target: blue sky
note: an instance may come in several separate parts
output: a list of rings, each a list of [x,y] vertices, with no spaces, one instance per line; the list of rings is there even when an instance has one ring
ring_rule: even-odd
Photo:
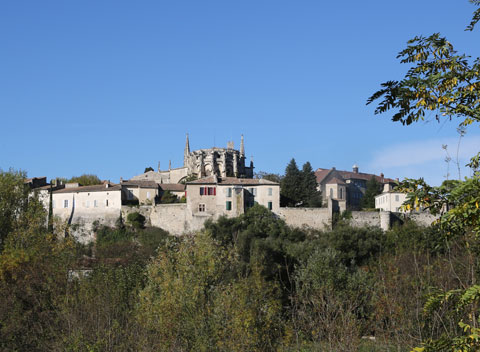
[[[414,0],[319,1],[246,0],[238,1],[47,1],[0,1],[0,168],[25,169],[30,176],[67,177],[89,172],[114,181],[141,173],[146,166],[167,168],[170,159],[174,168],[182,165],[186,132],[190,134],[191,149],[225,146],[230,139],[239,146],[241,133],[245,136],[246,155],[253,156],[257,171],[282,173],[293,156],[300,166],[307,160],[315,167],[349,169],[356,162],[363,172],[383,173],[388,177],[424,177],[433,184],[439,184],[447,173],[443,143],[455,159],[458,140],[455,121],[439,124],[430,115],[426,121],[407,127],[391,122],[389,114],[374,116],[374,107],[365,105],[366,100],[385,80],[401,78],[407,69],[394,58],[410,37],[442,32],[460,52],[480,57],[479,31],[464,32],[475,8],[466,0]],[[480,148],[479,126],[472,126],[460,145],[459,156],[461,165]],[[456,177],[456,166],[450,164],[450,175]]]

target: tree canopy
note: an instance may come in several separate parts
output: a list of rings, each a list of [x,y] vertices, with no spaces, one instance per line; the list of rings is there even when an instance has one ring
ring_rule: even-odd
[[[457,327],[453,326],[440,336],[423,338],[422,346],[413,350],[418,351],[478,351],[480,347],[480,333],[478,305],[480,304],[480,285],[476,284],[480,267],[480,176],[476,173],[473,177],[460,181],[446,181],[439,187],[431,187],[422,179],[407,179],[400,183],[399,190],[409,193],[404,207],[408,210],[424,208],[440,216],[438,223],[441,230],[438,234],[448,241],[454,239],[466,248],[471,276],[468,281],[449,289],[436,289],[428,297],[424,310],[428,317],[438,314],[448,314],[457,321]],[[394,80],[383,83],[382,88],[368,99],[367,104],[382,98],[375,111],[377,115],[394,109],[392,120],[408,125],[426,118],[428,112],[434,113],[437,121],[457,119],[461,128],[480,122],[480,58],[472,59],[464,54],[457,54],[450,42],[436,33],[428,37],[418,36],[409,41],[406,49],[399,53],[400,63],[411,65],[404,78],[400,81]],[[476,9],[467,30],[471,31],[480,19],[480,9]],[[473,168],[478,168],[479,154],[477,154],[469,165]],[[473,5],[480,6],[480,0],[470,0]]]
[[[83,174],[81,175],[72,177],[69,181],[68,179],[68,183],[78,183],[83,186],[96,185],[102,184],[102,182],[98,176],[93,174]]]
[[[373,175],[371,179],[367,181],[365,194],[361,200],[361,207],[365,209],[371,209],[375,208],[375,196],[382,193],[382,184],[379,182],[377,180]]]
[[[301,171],[299,170],[295,160],[293,157],[286,168],[285,174],[281,181],[281,205],[284,206],[319,207],[322,203],[321,194],[317,189],[317,184],[316,177],[311,165],[308,161],[304,164]]]

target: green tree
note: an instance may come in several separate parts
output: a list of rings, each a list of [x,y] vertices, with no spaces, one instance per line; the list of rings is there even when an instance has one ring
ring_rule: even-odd
[[[298,168],[295,159],[292,159],[286,168],[285,175],[280,181],[281,201],[281,206],[287,206],[292,207],[296,206],[309,207],[317,207],[321,206],[321,193],[317,189],[317,184],[316,177],[311,165],[308,161],[304,164],[301,171]]]
[[[151,167],[147,167],[144,169],[144,173],[146,173],[150,171],[154,171],[155,170]]]
[[[165,204],[175,203],[179,202],[179,201],[178,197],[174,194],[167,190],[168,191],[164,191],[161,197],[160,202],[160,203]]]
[[[83,174],[81,175],[72,177],[69,181],[68,179],[68,183],[78,183],[83,186],[96,185],[102,184],[102,182],[98,177],[98,176],[91,174]]]
[[[317,181],[316,176],[311,166],[310,162],[307,162],[303,165],[301,175],[302,173],[302,180],[301,184],[302,192],[302,205],[309,207],[321,207],[322,203],[321,192],[317,190]]]
[[[376,179],[373,175],[371,179],[367,181],[365,194],[364,195],[361,201],[361,207],[364,209],[371,209],[375,208],[375,196],[382,193],[382,184],[376,180]]]
[[[140,229],[144,227],[146,218],[141,214],[137,212],[134,212],[127,215],[127,223],[128,223],[132,226],[137,229]]]
[[[273,182],[280,183],[282,179],[282,176],[278,174],[270,173],[264,171],[260,171],[255,173],[254,178],[261,179],[265,179]]]
[[[302,192],[301,191],[302,174],[298,168],[296,162],[293,157],[287,166],[285,171],[285,175],[281,181],[281,200],[282,206],[296,206],[300,200]]]
[[[427,37],[416,37],[409,41],[406,49],[400,52],[398,56],[402,63],[411,65],[405,76],[401,81],[393,80],[382,84],[382,88],[371,96],[366,103],[369,104],[378,99],[382,99],[376,108],[375,113],[383,113],[393,109],[395,112],[392,119],[407,125],[425,118],[426,112],[433,111],[437,121],[457,119],[461,128],[480,121],[480,58],[471,61],[469,56],[457,54],[450,42],[437,33]],[[468,251],[469,269],[472,274],[471,281],[455,289],[445,291],[439,290],[430,296],[425,306],[425,313],[438,312],[442,309],[460,314],[457,328],[449,329],[441,338],[429,337],[423,340],[423,346],[414,350],[418,351],[477,351],[480,347],[480,332],[478,307],[480,303],[480,285],[475,284],[480,267],[480,211],[479,207],[480,191],[480,177],[476,175],[460,183],[452,184],[442,188],[430,187],[422,180],[407,180],[399,185],[402,190],[409,192],[406,208],[411,209],[422,207],[429,208],[432,212],[441,214],[440,224],[448,238],[456,236],[463,242]],[[472,30],[480,18],[480,9],[476,9],[467,30]],[[471,166],[478,168],[479,154],[472,159]],[[480,0],[469,0],[473,5],[480,6]]]
[[[28,188],[24,186],[24,179],[26,175],[24,172],[15,170],[3,171],[0,168],[0,253],[7,237],[19,224],[20,217],[26,210],[28,203]]]

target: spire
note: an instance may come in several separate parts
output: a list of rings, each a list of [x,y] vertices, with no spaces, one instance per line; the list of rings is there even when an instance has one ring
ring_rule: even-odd
[[[240,153],[241,157],[244,157],[245,156],[244,141],[244,137],[242,133],[241,138]]]
[[[188,132],[186,135],[186,143],[184,153],[184,166],[187,166],[188,157],[190,153],[189,138]]]

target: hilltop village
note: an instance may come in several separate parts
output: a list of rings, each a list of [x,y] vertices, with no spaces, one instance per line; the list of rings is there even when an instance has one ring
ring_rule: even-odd
[[[331,227],[334,213],[340,213],[346,210],[352,211],[352,225],[376,225],[385,229],[389,228],[394,213],[398,213],[405,198],[404,194],[392,191],[396,180],[377,175],[360,172],[358,166],[354,165],[351,171],[318,168],[315,173],[318,188],[323,198],[323,207],[313,208],[280,207],[280,184],[263,178],[254,178],[254,165],[252,160],[246,165],[244,137],[241,136],[240,150],[235,150],[233,142],[229,142],[226,148],[211,148],[191,151],[189,137],[187,133],[182,167],[155,171],[151,169],[128,180],[120,179],[120,183],[116,184],[106,181],[99,185],[84,186],[78,183],[48,183],[46,177],[37,177],[26,180],[30,187],[38,192],[47,209],[51,206],[53,215],[61,221],[75,226],[75,236],[86,242],[93,240],[93,225],[99,223],[112,226],[121,218],[125,219],[132,211],[144,215],[149,225],[163,228],[176,236],[201,229],[207,219],[217,220],[220,216],[235,217],[240,215],[255,204],[260,204],[268,209],[291,226],[321,229]],[[380,212],[371,212],[359,211],[360,202],[366,191],[368,180],[373,178],[383,186],[383,192],[374,199]],[[168,204],[159,201],[166,195],[177,200]]]

